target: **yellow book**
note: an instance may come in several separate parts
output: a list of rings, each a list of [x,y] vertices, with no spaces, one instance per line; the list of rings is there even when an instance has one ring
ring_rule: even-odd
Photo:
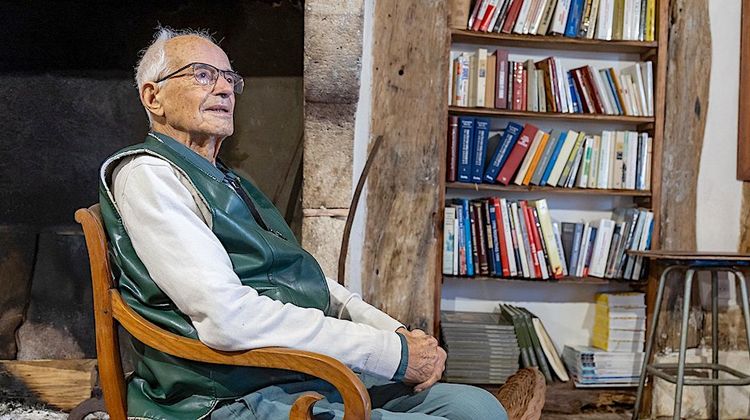
[[[563,270],[557,245],[546,199],[542,199],[534,202],[538,215],[542,233],[543,239],[547,249],[547,256],[549,260],[551,270],[550,277],[557,278],[563,277]]]
[[[549,134],[544,133],[540,141],[539,146],[535,154],[534,155],[530,165],[523,180],[522,185],[529,185],[532,177],[539,162],[545,148],[547,142],[549,138]]]
[[[655,41],[655,6],[656,0],[647,0],[646,16],[645,41]]]

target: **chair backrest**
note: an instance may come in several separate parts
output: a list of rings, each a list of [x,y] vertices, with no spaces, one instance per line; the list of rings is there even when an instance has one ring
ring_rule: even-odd
[[[126,393],[125,384],[119,349],[119,341],[116,323],[113,313],[110,291],[114,289],[114,282],[108,255],[107,238],[105,233],[99,203],[87,208],[83,208],[76,211],[75,216],[76,221],[82,225],[89,255],[94,302],[94,309],[96,332],[96,342],[99,376],[104,395],[107,410],[112,420],[126,420]]]

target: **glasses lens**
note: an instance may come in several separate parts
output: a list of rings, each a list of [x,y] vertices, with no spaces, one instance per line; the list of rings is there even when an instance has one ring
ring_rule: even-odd
[[[218,76],[218,70],[211,66],[204,64],[195,64],[193,68],[195,78],[198,83],[202,85],[209,85],[215,82]]]
[[[244,81],[242,77],[238,74],[233,72],[232,77],[233,75],[234,85],[234,92],[239,95],[243,92],[244,88]]]

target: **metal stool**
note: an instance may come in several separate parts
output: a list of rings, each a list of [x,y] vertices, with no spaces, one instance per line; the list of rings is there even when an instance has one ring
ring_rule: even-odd
[[[750,384],[750,375],[738,371],[727,366],[719,364],[718,353],[718,272],[733,272],[740,285],[740,297],[748,342],[750,347],[750,313],[746,280],[738,268],[750,266],[750,255],[723,253],[705,253],[665,251],[650,251],[634,254],[656,260],[666,265],[660,277],[653,315],[651,323],[632,420],[637,420],[640,415],[644,387],[647,375],[651,374],[676,385],[673,420],[680,419],[683,385],[712,386],[712,419],[719,419],[718,386],[741,386]],[[684,271],[684,297],[678,363],[650,363],[653,351],[661,306],[668,274],[678,270]],[[712,363],[685,363],[691,295],[694,277],[697,272],[711,272],[712,344]],[[685,368],[711,370],[711,378],[685,378]],[[719,370],[734,376],[736,378],[718,379]],[[666,373],[677,368],[677,376]]]

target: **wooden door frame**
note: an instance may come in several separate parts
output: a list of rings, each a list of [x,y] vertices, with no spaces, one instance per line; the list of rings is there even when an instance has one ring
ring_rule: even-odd
[[[750,181],[750,0],[742,0],[741,23],[739,89],[738,128],[737,169],[737,180]],[[748,26],[743,24],[748,22]]]

